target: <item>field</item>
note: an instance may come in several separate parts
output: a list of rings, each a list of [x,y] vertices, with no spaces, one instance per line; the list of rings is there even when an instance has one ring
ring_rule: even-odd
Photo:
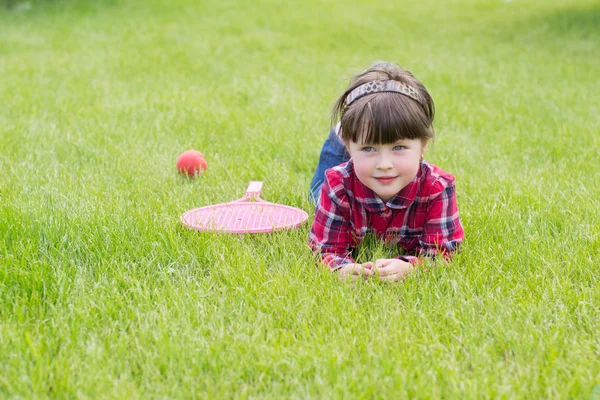
[[[37,1],[0,6],[0,398],[524,398],[600,398],[600,4],[596,1],[529,0],[317,1],[151,0]],[[436,141],[425,158],[457,176],[458,200],[467,240],[452,264],[413,275],[396,286],[373,280],[351,284],[316,266],[306,242],[314,207],[307,200],[309,183],[330,125],[330,108],[351,77],[378,59],[393,61],[412,71],[426,85],[436,103]],[[203,234],[182,228],[177,218],[188,209],[240,198],[250,180],[264,181],[263,198],[307,210],[310,222],[298,230],[253,236]],[[197,179],[184,179],[174,170],[177,155],[190,147],[204,152],[209,170]],[[367,254],[386,251],[373,243]]]

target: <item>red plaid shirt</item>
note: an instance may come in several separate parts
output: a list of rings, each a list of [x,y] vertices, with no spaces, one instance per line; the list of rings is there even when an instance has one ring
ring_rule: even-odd
[[[322,261],[334,270],[347,263],[353,263],[352,250],[357,247],[368,233],[374,233],[388,244],[397,246],[409,257],[402,256],[398,257],[418,264],[420,256],[431,257],[441,255],[448,259],[464,239],[464,232],[460,221],[455,192],[454,177],[432,164],[423,161],[415,178],[393,198],[386,202],[380,199],[374,192],[359,181],[354,172],[353,161],[348,162],[327,170],[309,239],[310,246],[315,251],[321,253]]]

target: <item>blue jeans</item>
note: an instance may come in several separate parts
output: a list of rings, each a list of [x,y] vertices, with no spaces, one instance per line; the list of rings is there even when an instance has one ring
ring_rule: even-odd
[[[350,157],[342,141],[337,135],[335,127],[330,132],[328,138],[324,143],[321,152],[318,164],[310,186],[310,190],[309,199],[316,203],[319,201],[321,190],[325,177],[325,171],[328,169],[348,161]]]

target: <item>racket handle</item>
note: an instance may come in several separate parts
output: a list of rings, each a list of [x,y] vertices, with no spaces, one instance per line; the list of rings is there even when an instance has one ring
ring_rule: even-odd
[[[246,199],[260,200],[260,194],[262,190],[263,182],[261,181],[250,181],[246,191]]]

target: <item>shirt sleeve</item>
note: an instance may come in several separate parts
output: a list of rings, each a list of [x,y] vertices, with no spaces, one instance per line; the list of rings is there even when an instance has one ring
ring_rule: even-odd
[[[328,171],[322,187],[320,199],[316,207],[314,219],[309,238],[309,243],[312,250],[320,255],[322,263],[328,266],[333,270],[339,269],[342,265],[355,262],[351,255],[350,247],[352,238],[351,234],[350,217],[350,207],[347,196],[344,189],[342,180],[332,171]]]
[[[419,241],[419,246],[417,250],[417,255],[429,257],[442,256],[447,260],[451,260],[453,253],[457,251],[459,246],[464,239],[464,231],[460,220],[455,191],[455,185],[453,181],[439,180],[434,185],[434,189],[431,194],[426,216],[423,235]]]

